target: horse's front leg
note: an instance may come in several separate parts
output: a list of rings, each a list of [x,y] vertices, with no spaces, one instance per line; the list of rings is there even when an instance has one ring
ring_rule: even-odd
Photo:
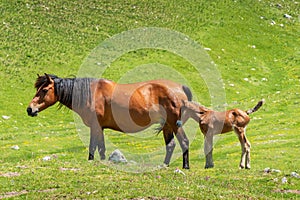
[[[183,129],[183,127],[178,127],[177,131],[176,136],[180,144],[183,154],[183,168],[185,169],[189,169],[189,141]]]
[[[89,153],[88,160],[94,160],[94,155],[97,145],[97,131],[92,127],[90,127],[90,138],[89,149]]]
[[[97,147],[98,147],[99,155],[100,155],[100,159],[103,160],[105,159],[105,143],[104,139],[103,130],[98,123],[99,122],[95,122],[90,128],[90,138],[89,151],[89,155],[88,160],[94,160],[94,154]]]
[[[103,130],[102,128],[99,132],[97,139],[97,143],[99,155],[101,160],[105,160],[106,156],[105,155],[106,150],[104,136]]]
[[[214,166],[212,152],[213,154],[213,133],[208,132],[208,134],[207,132],[205,136],[204,147],[204,151],[206,159],[205,169],[209,168],[213,168]]]

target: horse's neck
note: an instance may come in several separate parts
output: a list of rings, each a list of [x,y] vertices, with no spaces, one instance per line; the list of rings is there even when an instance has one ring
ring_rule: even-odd
[[[55,80],[56,84],[55,86],[56,88],[56,93],[58,100],[59,101],[61,105],[63,105],[69,108],[70,109],[72,109],[72,98],[73,92],[74,80],[72,79],[58,79],[60,80]]]

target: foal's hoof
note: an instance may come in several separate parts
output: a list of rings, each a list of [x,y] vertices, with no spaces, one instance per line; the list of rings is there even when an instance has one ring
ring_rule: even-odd
[[[240,165],[240,169],[250,169],[251,168],[250,165],[248,165],[245,167],[244,165]]]

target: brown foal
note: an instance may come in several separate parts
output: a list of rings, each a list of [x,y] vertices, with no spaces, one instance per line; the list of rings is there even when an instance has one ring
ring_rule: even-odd
[[[260,100],[254,108],[247,111],[242,110],[237,108],[225,111],[226,112],[219,112],[211,110],[195,102],[189,101],[183,101],[182,114],[182,125],[190,118],[194,119],[195,121],[199,122],[199,126],[205,138],[204,147],[204,152],[206,156],[206,161],[205,168],[210,168],[214,167],[212,154],[213,148],[213,135],[220,134],[232,131],[236,133],[239,139],[241,145],[242,153],[240,164],[240,168],[250,169],[250,143],[246,137],[246,128],[250,120],[249,114],[250,114],[258,110],[263,104],[265,100]]]

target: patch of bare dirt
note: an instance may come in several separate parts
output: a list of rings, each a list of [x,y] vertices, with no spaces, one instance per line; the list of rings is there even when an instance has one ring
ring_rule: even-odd
[[[0,176],[5,177],[13,177],[20,176],[20,173],[14,172],[9,172],[5,173],[1,173]]]
[[[130,199],[131,200],[168,200],[168,198],[160,197],[139,197]],[[180,197],[177,197],[176,200],[188,200],[188,199]]]
[[[0,196],[0,199],[10,198],[13,197],[25,194],[29,193],[28,192],[27,190],[24,190],[20,191],[17,192],[17,191],[8,192],[3,195]]]
[[[282,190],[278,189],[273,192],[282,193],[287,193],[300,194],[300,190]]]

